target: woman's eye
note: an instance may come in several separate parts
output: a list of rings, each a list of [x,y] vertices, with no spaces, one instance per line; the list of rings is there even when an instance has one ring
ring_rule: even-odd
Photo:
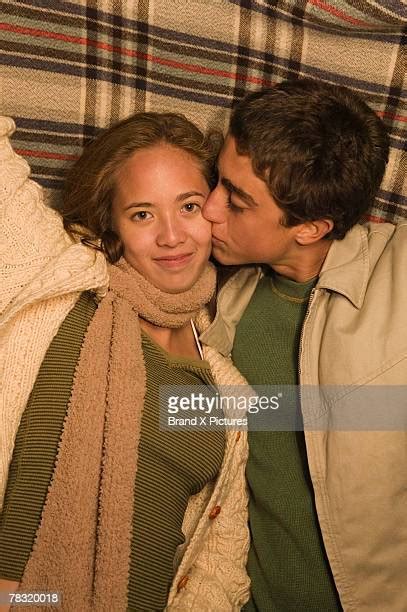
[[[132,215],[132,219],[136,221],[142,221],[146,220],[152,216],[151,213],[150,213],[146,211],[138,211]]]
[[[190,202],[183,205],[182,209],[186,211],[187,212],[195,212],[200,208],[198,204]]]

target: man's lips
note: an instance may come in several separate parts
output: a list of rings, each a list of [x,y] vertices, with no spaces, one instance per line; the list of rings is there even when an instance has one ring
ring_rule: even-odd
[[[212,235],[212,242],[215,244],[225,244],[224,241],[214,235]]]

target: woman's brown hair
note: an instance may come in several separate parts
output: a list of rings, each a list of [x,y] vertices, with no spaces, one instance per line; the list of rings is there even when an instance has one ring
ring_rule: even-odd
[[[65,228],[72,237],[103,251],[110,263],[115,263],[121,256],[123,252],[120,240],[112,228],[111,210],[117,170],[134,152],[162,143],[168,144],[183,150],[196,159],[210,187],[215,183],[215,163],[222,139],[220,133],[212,131],[205,134],[181,114],[145,112],[136,114],[116,124],[107,130],[86,146],[81,156],[70,170],[64,186],[61,213]],[[101,247],[96,246],[100,238]]]

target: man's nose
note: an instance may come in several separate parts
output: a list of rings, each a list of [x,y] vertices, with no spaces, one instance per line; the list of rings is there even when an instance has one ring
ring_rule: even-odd
[[[205,218],[212,223],[221,223],[225,222],[228,210],[227,205],[226,196],[222,191],[219,184],[209,195],[202,209],[202,213]]]

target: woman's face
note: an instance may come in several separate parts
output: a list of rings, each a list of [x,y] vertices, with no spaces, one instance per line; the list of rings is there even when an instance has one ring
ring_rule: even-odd
[[[112,223],[123,244],[125,258],[129,264],[160,290],[171,293],[180,293],[191,288],[203,272],[211,252],[211,224],[203,218],[201,210],[209,193],[209,187],[196,159],[182,149],[166,144],[160,144],[136,152],[121,166],[116,178],[112,209]]]

